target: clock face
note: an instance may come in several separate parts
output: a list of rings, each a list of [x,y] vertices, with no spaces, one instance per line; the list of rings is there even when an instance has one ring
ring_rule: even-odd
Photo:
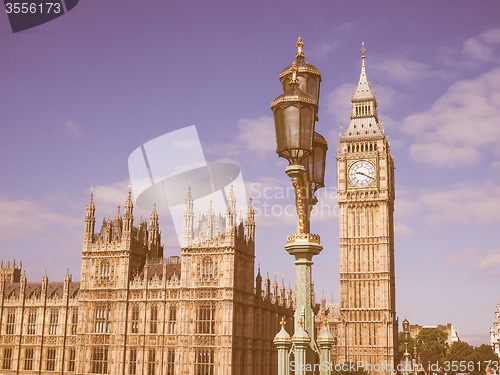
[[[352,164],[349,170],[348,177],[349,175],[349,180],[354,186],[361,187],[365,187],[371,185],[375,181],[376,173],[374,165],[368,161],[364,160],[360,160]]]

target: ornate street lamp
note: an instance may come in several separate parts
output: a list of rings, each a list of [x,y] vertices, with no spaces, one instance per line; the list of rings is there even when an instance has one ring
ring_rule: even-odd
[[[403,373],[407,375],[410,371],[411,364],[410,355],[408,351],[408,346],[410,335],[409,327],[410,323],[409,322],[406,318],[406,315],[405,318],[403,322],[402,322],[404,338],[405,346],[405,351],[403,355],[404,361],[404,368]]]
[[[294,334],[291,339],[295,362],[296,375],[306,374],[300,370],[301,364],[318,363],[320,353],[315,341],[314,317],[311,296],[311,273],[312,257],[322,251],[319,235],[310,234],[310,213],[317,200],[314,194],[319,188],[324,187],[324,177],[327,147],[324,137],[314,131],[317,118],[321,76],[319,70],[305,62],[302,50],[303,43],[300,37],[297,46],[296,60],[290,66],[284,69],[280,76],[284,93],[276,98],[271,105],[274,117],[277,145],[276,151],[279,156],[288,160],[289,164],[285,171],[292,180],[294,186],[297,215],[297,233],[287,237],[286,251],[295,257],[297,293],[294,320]],[[332,341],[325,340],[326,334],[322,336],[322,350],[328,350],[328,353],[323,352],[322,357],[329,359]],[[284,345],[284,331],[275,339],[276,345]],[[282,364],[279,368],[279,375],[286,374]]]

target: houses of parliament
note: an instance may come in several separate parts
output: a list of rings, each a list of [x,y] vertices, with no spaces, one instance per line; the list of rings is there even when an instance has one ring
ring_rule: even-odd
[[[8,263],[0,266],[0,374],[106,374],[121,375],[271,375],[277,372],[277,353],[273,340],[282,317],[293,328],[294,294],[291,288],[255,273],[255,213],[250,200],[245,218],[236,218],[234,193],[228,194],[226,214],[216,216],[210,208],[195,231],[194,224],[193,200],[189,191],[185,201],[184,226],[181,255],[164,258],[157,211],[153,208],[148,225],[142,218],[135,226],[133,215],[133,203],[130,191],[122,214],[119,207],[114,219],[104,220],[98,232],[95,227],[95,207],[92,194],[86,209],[80,282],[74,282],[69,274],[60,282],[50,282],[45,274],[41,282],[28,282],[19,265]],[[362,361],[366,364],[394,364],[397,350],[397,321],[395,309],[394,232],[393,221],[394,199],[394,162],[386,136],[379,124],[376,100],[366,75],[365,51],[363,46],[361,73],[356,91],[352,95],[349,127],[341,134],[337,156],[337,184],[339,211],[340,302],[327,304],[324,295],[318,305],[312,297],[317,330],[326,324],[336,339],[331,362],[338,363]],[[303,54],[297,54],[298,78],[302,86],[310,73],[319,74],[317,68],[305,62]]]

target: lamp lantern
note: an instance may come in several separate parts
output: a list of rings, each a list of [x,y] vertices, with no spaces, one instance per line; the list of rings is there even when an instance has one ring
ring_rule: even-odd
[[[297,74],[297,65],[294,61],[291,68],[292,74],[290,81],[290,86],[286,92],[279,96],[273,101],[271,106],[274,116],[277,144],[277,152],[279,156],[288,160],[290,164],[300,164],[306,156],[312,153],[313,147],[313,138],[315,123],[315,114],[317,110],[316,100],[308,93],[300,89]]]

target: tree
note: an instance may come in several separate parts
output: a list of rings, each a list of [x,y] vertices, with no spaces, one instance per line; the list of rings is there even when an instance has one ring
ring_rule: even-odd
[[[420,360],[422,365],[424,369],[429,369],[433,368],[431,366],[435,365],[437,363],[441,364],[441,359],[437,351],[427,349],[423,350],[420,354]]]
[[[474,350],[473,346],[472,346],[465,342],[457,341],[450,346],[447,354],[444,358],[443,363],[451,369],[446,372],[450,375],[454,375],[458,372],[469,372],[471,366],[467,367],[468,362],[472,361],[471,356]],[[461,371],[459,368],[457,371],[453,371],[452,366],[453,362],[457,363],[457,366],[460,366],[460,362],[464,362],[466,367],[466,371]]]
[[[422,357],[423,351],[430,351],[435,353],[440,363],[443,359],[449,348],[447,341],[449,336],[442,330],[438,328],[429,328],[427,329],[422,329],[416,337],[418,351]]]
[[[483,375],[489,363],[493,369],[498,367],[499,358],[490,346],[485,344],[477,347],[474,347],[464,342],[454,342],[451,346],[443,361],[444,369],[449,375],[454,375],[457,373],[469,373],[472,375]]]
[[[471,372],[471,375],[479,375],[484,373],[488,364],[492,362],[496,362],[496,366],[492,366],[498,368],[499,362],[499,356],[495,353],[490,345],[483,344],[475,348],[469,358],[470,361],[474,362],[474,371]]]

